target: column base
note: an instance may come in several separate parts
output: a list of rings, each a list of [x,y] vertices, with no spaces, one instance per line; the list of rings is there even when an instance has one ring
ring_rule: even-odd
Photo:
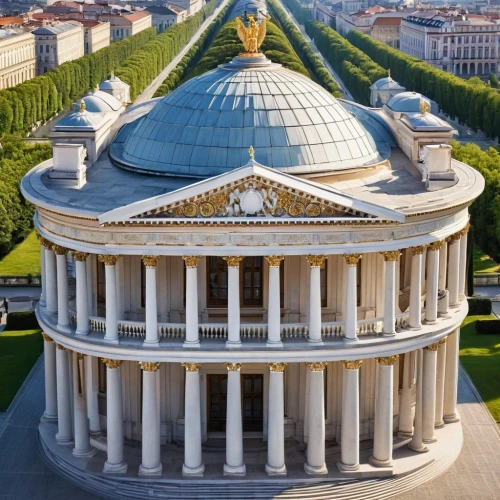
[[[413,451],[419,453],[424,453],[429,451],[428,448],[422,445],[421,447],[417,447],[410,442],[408,445],[408,448]]]
[[[273,476],[279,475],[283,476],[287,475],[287,472],[286,465],[279,467],[272,466],[268,464],[265,465],[265,470],[268,475]]]
[[[425,319],[424,322],[427,325],[433,325],[437,324],[437,320],[429,320]]]
[[[242,346],[242,345],[241,341],[233,341],[227,340],[226,343],[226,347],[233,348],[238,348]]]
[[[46,300],[44,300],[40,299],[39,302],[40,307],[46,308]]]
[[[372,466],[377,467],[390,467],[394,464],[393,463],[392,459],[384,460],[379,460],[372,456],[369,457],[369,462]]]
[[[410,439],[413,437],[413,433],[412,432],[400,431],[397,434],[398,437],[402,439]]]
[[[147,345],[147,347],[159,347],[159,339],[153,340],[144,339],[143,344]]]
[[[321,339],[312,339],[309,337],[307,338],[308,342],[319,345],[321,345],[323,344],[323,340]]]
[[[205,468],[203,462],[200,466],[193,468],[191,468],[183,464],[182,471],[182,476],[185,477],[202,477],[204,473]]]
[[[337,462],[337,466],[340,472],[350,472],[359,470],[360,465],[358,464],[351,465],[343,463],[344,462]]]
[[[58,330],[65,333],[72,333],[71,328],[72,327],[68,324],[69,325],[60,325],[59,322],[56,326],[57,330]]]
[[[461,305],[459,302],[455,304],[450,304],[449,307],[449,309],[456,309],[462,306]]]
[[[139,476],[160,476],[162,473],[163,468],[161,462],[158,466],[150,468],[146,467],[141,464],[138,472]]]
[[[72,455],[76,458],[90,458],[94,456],[97,452],[95,448],[91,446],[88,450],[82,451],[78,451],[80,450],[73,449]]]
[[[82,336],[90,334],[88,329],[78,329],[75,331],[75,335],[80,335]]]
[[[417,331],[422,329],[422,325],[414,326],[409,325],[405,328],[411,331]]]
[[[48,415],[44,412],[40,420],[41,422],[56,423],[57,423],[58,419],[57,415]]]
[[[326,466],[326,464],[324,464],[320,466],[313,466],[306,463],[304,465],[304,470],[306,474],[311,475],[321,475],[328,474],[328,470]]]
[[[356,342],[359,341],[358,337],[351,338],[345,337],[343,337],[343,342],[350,343]]]
[[[266,347],[270,347],[281,348],[283,347],[283,342],[281,341],[269,341],[269,339],[266,343]]]
[[[128,468],[128,464],[124,461],[118,464],[115,464],[111,463],[107,460],[104,465],[103,471],[104,473],[117,474],[125,474]]]
[[[196,341],[184,341],[183,346],[183,348],[200,348],[200,341],[198,340]]]
[[[117,336],[112,337],[108,337],[104,336],[103,340],[108,343],[113,344],[119,345],[119,337]]]
[[[433,437],[429,439],[423,439],[423,443],[426,444],[431,444],[437,442],[437,439],[434,437]]]
[[[445,424],[448,424],[458,422],[460,421],[460,417],[456,414],[455,415],[445,416],[443,418]]]
[[[383,332],[383,336],[386,337],[391,337],[396,335],[396,332],[395,331],[390,333]]]
[[[246,474],[246,466],[247,465],[243,464],[240,466],[231,466],[227,464],[224,464],[223,469],[223,475],[226,476],[245,476]]]
[[[90,430],[89,432],[91,437],[94,438],[98,438],[102,436],[103,436],[103,432],[100,430],[94,431]]]
[[[434,428],[437,429],[439,429],[445,427],[445,423],[442,419],[441,422],[438,422],[434,424]]]
[[[61,437],[59,437],[59,434],[56,434],[56,441],[58,445],[66,446],[71,445],[74,443],[73,438]]]

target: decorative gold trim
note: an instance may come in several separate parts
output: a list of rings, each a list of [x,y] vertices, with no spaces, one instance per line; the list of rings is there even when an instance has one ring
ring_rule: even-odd
[[[52,249],[56,254],[57,255],[67,255],[67,254],[69,250],[65,247],[64,247],[60,245],[54,244],[52,245]]]
[[[114,266],[117,262],[120,257],[120,255],[98,255],[98,261],[103,263],[107,266]]]
[[[461,231],[459,231],[450,236],[453,242],[454,241],[459,241],[461,239],[462,235]]]
[[[41,246],[45,247],[47,249],[51,249],[52,247],[52,243],[48,240],[42,236],[37,232],[36,234]]]
[[[319,217],[321,214],[321,206],[315,203],[311,203],[306,206],[305,212],[306,216],[311,217]]]
[[[52,338],[44,332],[41,332],[41,334],[43,338],[46,342],[54,342]]]
[[[350,370],[355,370],[359,369],[362,364],[363,361],[361,360],[345,360],[341,361],[344,366],[345,369]]]
[[[228,371],[238,371],[241,369],[242,365],[241,363],[224,363]]]
[[[313,268],[318,268],[323,269],[325,266],[325,262],[327,258],[327,256],[323,255],[309,255],[305,257],[307,258],[306,259],[309,263],[312,269]]]
[[[447,341],[448,337],[445,337],[438,342],[439,345],[443,345],[447,343]]]
[[[89,255],[88,253],[76,251],[71,251],[72,255],[75,261],[84,262],[85,262]]]
[[[361,258],[362,258],[362,255],[360,254],[343,254],[343,256],[345,259],[348,266],[356,266]]]
[[[443,243],[443,241],[438,241],[428,244],[428,249],[431,251],[438,251],[440,250]]]
[[[181,363],[181,367],[182,365],[186,370],[188,372],[198,372],[200,367],[200,364],[196,363]]]
[[[389,262],[394,262],[398,260],[401,253],[398,249],[397,251],[392,251],[380,252],[380,254],[384,257],[384,261]]]
[[[393,366],[396,361],[398,360],[399,356],[400,355],[391,355],[393,356],[381,357],[377,357],[376,359],[380,365],[385,366]]]
[[[198,256],[182,256],[182,260],[184,261],[187,268],[196,268],[200,260],[200,257]]]
[[[420,246],[410,247],[412,252],[412,255],[422,255],[424,251],[425,247],[425,245]]]
[[[201,216],[206,218],[211,217],[215,214],[215,208],[213,204],[209,202],[204,202],[199,205],[199,212]]]
[[[115,369],[120,367],[121,361],[122,360],[115,360],[107,358],[102,358],[103,363],[106,364],[107,368],[110,369]]]
[[[84,359],[86,355],[83,353],[77,353],[77,359],[80,360],[84,360]]]
[[[301,216],[303,215],[305,211],[305,207],[304,203],[300,202],[294,202],[289,206],[288,211],[288,215],[292,217],[296,217]]]
[[[267,363],[268,367],[269,367],[271,372],[276,372],[280,373],[284,372],[285,368],[286,367],[288,363],[284,362],[279,362],[281,363]]]
[[[437,351],[439,346],[439,342],[435,342],[437,343],[434,343],[424,347],[423,349],[425,350],[432,351]]]
[[[269,265],[269,267],[273,267],[278,268],[280,267],[281,263],[284,259],[284,256],[265,256],[265,258],[267,261]]]
[[[255,151],[252,145],[251,145],[248,150],[249,155],[249,159],[252,160],[254,160],[255,155]]]
[[[160,365],[160,362],[144,362],[140,361],[138,363],[142,369],[143,370],[147,372],[155,372],[159,369]]]
[[[142,260],[146,268],[155,268],[161,259],[161,256],[151,256],[147,255],[149,256],[142,256]]]
[[[223,260],[227,262],[228,268],[239,268],[239,263],[245,258],[242,256],[225,256],[227,257],[223,257]]]
[[[328,364],[328,362],[306,362],[305,365],[313,372],[323,372],[326,368]]]
[[[67,350],[66,347],[63,346],[63,345],[56,343],[56,347],[58,350],[62,350],[63,351]]]

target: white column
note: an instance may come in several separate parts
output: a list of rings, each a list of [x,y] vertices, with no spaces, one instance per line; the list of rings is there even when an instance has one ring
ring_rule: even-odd
[[[448,243],[451,238],[446,238],[443,242],[443,244],[440,250],[439,259],[439,279],[438,286],[439,290],[447,290],[447,276],[448,254]]]
[[[73,440],[70,393],[70,378],[68,352],[62,345],[57,344],[56,355],[57,387],[57,400],[58,422],[58,432],[56,436],[57,443],[61,445],[67,445],[72,444]]]
[[[344,366],[343,375],[342,410],[341,437],[341,461],[337,464],[340,471],[354,471],[359,469],[359,369],[363,360],[354,360],[352,361],[342,361]]]
[[[87,287],[87,283],[86,260],[89,254],[82,252],[72,252],[75,261],[76,271],[76,314],[77,322],[75,334],[80,335],[85,335],[89,333],[89,321]]]
[[[241,347],[240,332],[240,295],[239,272],[239,264],[244,258],[240,256],[228,257],[224,257],[228,267],[228,339],[226,343],[228,347]]]
[[[117,302],[116,287],[116,268],[115,266],[119,256],[109,255],[99,255],[99,261],[105,263],[106,294],[106,331],[104,340],[113,341],[118,340]]]
[[[385,272],[385,291],[383,333],[390,336],[395,335],[396,307],[395,301],[396,299],[396,263],[399,259],[400,253],[399,251],[390,251],[388,252],[381,252],[384,258]]]
[[[417,376],[416,398],[415,413],[415,418],[413,436],[408,446],[413,451],[423,453],[428,451],[428,449],[423,443],[423,410],[422,406],[423,394],[423,354],[422,349],[416,350]]]
[[[459,300],[463,300],[466,295],[465,285],[467,280],[466,272],[467,264],[467,245],[468,233],[470,226],[469,222],[465,228],[460,231],[461,234],[460,245],[459,276],[459,283],[458,290]]]
[[[344,257],[346,261],[346,292],[345,315],[344,338],[345,341],[357,341],[357,276],[356,278],[358,261],[361,257],[360,254],[345,254]]]
[[[58,245],[53,245],[53,249],[56,254],[57,268],[57,305],[58,317],[57,328],[63,330],[67,330],[70,324],[69,313],[69,298],[68,287],[67,264],[67,257],[68,249]]]
[[[120,360],[104,359],[103,360],[107,367],[107,395],[106,399],[107,403],[107,459],[104,465],[103,473],[125,473],[128,466],[124,459],[124,438],[123,419],[122,396]]]
[[[101,430],[98,405],[98,357],[86,355],[85,359],[85,371],[86,393],[87,410],[89,421],[89,429],[92,436],[101,436]]]
[[[444,426],[443,415],[444,401],[445,379],[446,355],[446,348],[447,338],[445,337],[438,343],[437,364],[436,387],[435,419],[434,424],[435,428],[441,428]]]
[[[199,334],[198,296],[197,266],[201,258],[197,256],[185,256],[181,258],[184,260],[186,268],[186,312],[186,336],[184,344],[184,347],[200,347]]]
[[[312,363],[305,363],[309,370],[308,377],[308,436],[306,462],[303,467],[306,473],[312,475],[328,473],[325,460],[325,418],[324,395],[324,371],[327,366],[327,362],[316,362]]]
[[[116,299],[117,321],[119,322],[124,319],[125,314],[124,299],[124,274],[125,270],[124,265],[124,259],[118,259],[115,266],[116,292]]]
[[[93,254],[90,254],[86,262],[87,287],[87,304],[89,315],[94,315],[94,278],[93,280],[94,272],[94,268],[93,264],[95,257]]]
[[[374,438],[373,453],[369,460],[371,464],[377,467],[387,467],[392,465],[393,439],[393,377],[394,373],[393,366],[398,358],[397,354],[392,356],[377,358],[378,364],[378,376],[375,406]]]
[[[322,343],[321,330],[322,321],[321,312],[321,290],[320,273],[325,264],[326,256],[318,255],[309,255],[306,258],[310,265],[310,281],[309,304],[309,330],[308,341],[315,343]]]
[[[40,255],[41,277],[41,294],[39,303],[41,307],[46,307],[46,286],[45,251],[45,247],[48,243],[41,235],[37,233],[38,238],[40,243]]]
[[[416,330],[422,328],[421,317],[422,283],[422,256],[425,246],[419,246],[417,247],[412,247],[411,279],[410,288],[409,320],[409,327]]]
[[[413,375],[412,370],[412,353],[408,352],[404,354],[404,360],[400,357],[400,363],[403,362],[403,374],[402,387],[399,411],[399,428],[398,433],[399,437],[404,438],[412,437],[413,433],[413,423],[414,417],[412,409],[412,391],[411,391]]]
[[[288,363],[267,363],[270,369],[269,388],[268,433],[268,456],[265,468],[268,475],[286,475],[287,473],[285,462],[284,439],[284,369]]]
[[[446,351],[445,385],[444,394],[444,403],[443,418],[445,423],[447,424],[459,421],[457,410],[457,397],[458,375],[459,349],[459,338],[460,330],[458,329],[448,335]]]
[[[224,363],[228,370],[227,391],[227,406],[226,429],[226,461],[223,468],[224,475],[235,476],[246,476],[246,467],[243,460],[243,442],[242,419],[241,388],[241,381],[240,370],[242,365],[238,363]]]
[[[74,417],[74,428],[75,432],[73,456],[77,458],[90,458],[96,454],[96,449],[91,446],[90,442],[89,423],[87,413],[85,394],[84,363],[84,355],[79,353],[72,352],[73,362],[73,368],[72,372],[73,378],[73,395]]]
[[[439,252],[442,242],[438,241],[439,242],[434,242],[428,245],[427,258],[426,296],[425,319],[426,323],[432,324],[436,322],[438,309],[438,291],[439,269]]]
[[[450,308],[459,307],[459,284],[460,262],[460,243],[461,233],[459,232],[453,235],[448,248],[449,255],[448,270],[448,279],[449,301]]]
[[[50,247],[45,248],[46,286],[46,303],[47,311],[51,313],[57,313],[57,273],[56,256],[54,250]]]
[[[422,435],[424,443],[431,443],[436,441],[434,434],[434,427],[436,400],[436,381],[437,355],[438,343],[434,343],[423,348],[423,385],[422,389],[423,393],[422,402]]]
[[[158,346],[159,344],[157,312],[157,295],[156,272],[156,267],[161,257],[159,256],[143,256],[142,259],[145,266],[146,276],[146,301],[145,305],[146,325],[145,344],[152,344],[152,346]]]
[[[189,363],[181,363],[186,368],[185,379],[185,409],[184,424],[185,428],[184,449],[184,462],[182,472],[182,476],[203,476],[204,470],[204,465],[202,461],[201,428],[200,384],[199,371],[199,364]]]
[[[282,347],[280,324],[281,320],[280,295],[280,265],[284,258],[283,256],[268,256],[270,257],[265,257],[269,265],[268,307],[268,333],[267,346],[272,347]]]
[[[56,361],[56,346],[53,340],[46,334],[42,332],[42,334],[44,341],[44,359],[45,381],[45,410],[42,417],[42,421],[54,422],[57,421],[58,410],[57,407],[57,384]]]
[[[142,420],[142,462],[139,469],[139,475],[144,476],[154,476],[161,475],[162,471],[160,443],[160,422],[158,408],[157,389],[156,385],[157,381],[157,371],[161,363],[155,362],[140,362],[139,364],[143,371]]]

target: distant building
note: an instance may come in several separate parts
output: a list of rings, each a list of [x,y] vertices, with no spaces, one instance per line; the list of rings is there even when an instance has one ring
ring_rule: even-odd
[[[111,37],[113,41],[117,41],[126,38],[142,31],[152,26],[152,15],[149,13],[141,11],[123,15],[107,14],[102,15],[99,19],[102,21],[108,21],[111,26]]]
[[[370,27],[370,36],[375,39],[395,48],[399,48],[400,44],[400,32],[402,17],[400,16],[381,16],[374,19]]]
[[[0,29],[0,89],[4,89],[15,85],[34,77],[35,75],[35,40],[32,34],[19,28],[9,28],[5,29]]]
[[[152,26],[156,28],[157,32],[160,33],[166,30],[170,26],[184,21],[188,15],[188,12],[182,8],[171,5],[155,5],[146,8],[146,11],[152,15]]]
[[[93,53],[109,45],[111,37],[111,28],[109,22],[103,22],[95,20],[82,19],[78,21],[84,26],[84,53],[87,54]]]
[[[172,0],[168,3],[179,8],[189,11],[189,15],[192,15],[199,11],[203,6],[203,0]]]
[[[313,17],[314,19],[332,27],[336,27],[335,21],[337,13],[341,10],[342,6],[342,1],[340,0],[336,1],[328,0],[324,2],[315,1],[313,9]]]
[[[368,1],[358,0],[342,0],[342,12],[349,13],[354,13],[368,8],[369,3]]]
[[[46,24],[36,29],[32,32],[35,37],[36,51],[36,72],[38,76],[59,66],[65,62],[76,59],[84,55],[84,30],[82,24],[76,21],[70,21],[63,22],[55,21]]]

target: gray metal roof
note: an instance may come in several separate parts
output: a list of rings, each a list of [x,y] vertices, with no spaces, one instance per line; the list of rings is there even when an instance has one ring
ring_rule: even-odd
[[[121,166],[138,171],[167,175],[198,177],[204,178],[220,174],[247,164],[249,145],[255,147],[255,158],[260,164],[291,173],[316,172],[347,169],[372,164],[380,159],[375,142],[356,118],[342,107],[334,97],[321,87],[304,76],[276,65],[237,67],[226,65],[187,82],[161,100],[146,116],[137,120],[134,127],[129,127],[124,142],[113,144],[111,154],[115,162]]]
[[[115,111],[119,110],[122,106],[119,100],[111,95],[104,92],[100,90],[94,90],[93,92],[83,97],[86,107],[86,111],[93,113],[102,113]]]
[[[394,80],[389,76],[380,79],[373,83],[373,85],[369,88],[371,89],[386,90],[395,90],[393,89],[402,90],[406,90],[405,87],[401,86],[398,82]]]
[[[67,21],[51,25],[43,26],[36,29],[31,32],[35,35],[57,35],[65,32],[79,27],[81,28],[82,24],[76,21]]]
[[[411,92],[409,91],[400,93],[394,96],[387,102],[387,106],[392,110],[396,112],[414,113],[418,113],[420,110],[420,102],[423,98],[429,105],[431,104],[429,99],[421,94],[416,92]]]

